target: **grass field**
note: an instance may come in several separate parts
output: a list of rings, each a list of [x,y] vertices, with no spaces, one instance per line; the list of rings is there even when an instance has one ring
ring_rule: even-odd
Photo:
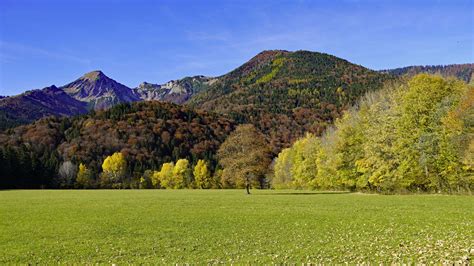
[[[474,257],[468,253],[474,246],[474,196],[414,195],[387,196],[379,195],[318,193],[299,191],[254,191],[249,197],[240,190],[177,190],[173,191],[151,190],[24,191],[0,191],[0,264],[13,263],[195,263],[252,263],[351,262],[433,262],[458,261],[466,256]]]

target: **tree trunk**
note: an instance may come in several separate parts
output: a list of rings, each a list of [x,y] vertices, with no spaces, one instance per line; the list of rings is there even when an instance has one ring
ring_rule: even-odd
[[[249,196],[250,193],[250,181],[248,175],[246,177],[246,191]]]

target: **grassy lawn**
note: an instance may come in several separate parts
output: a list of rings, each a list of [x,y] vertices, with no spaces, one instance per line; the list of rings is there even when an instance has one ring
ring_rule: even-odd
[[[72,191],[60,190],[0,191],[0,264],[13,263],[177,263],[223,263],[340,262],[432,262],[457,261],[469,254],[469,250],[474,247],[474,196],[415,195],[386,196],[378,195],[320,193],[304,191],[255,191],[248,197],[243,190],[177,190],[173,191],[157,190],[106,190]]]

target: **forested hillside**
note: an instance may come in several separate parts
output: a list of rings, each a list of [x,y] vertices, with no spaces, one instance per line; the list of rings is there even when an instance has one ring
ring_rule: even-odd
[[[49,116],[31,124],[0,131],[0,187],[13,188],[37,187],[92,188],[188,188],[268,187],[271,175],[274,187],[340,189],[386,192],[403,191],[434,191],[453,192],[472,191],[474,183],[474,139],[473,87],[459,80],[423,74],[410,79],[397,76],[426,72],[458,77],[468,82],[472,74],[472,64],[441,67],[415,67],[390,71],[386,73],[376,72],[333,56],[316,52],[275,50],[262,52],[237,69],[217,78],[198,76],[170,82],[162,85],[146,83],[133,90],[107,77],[101,71],[94,71],[61,88],[53,86],[2,99],[0,103],[0,121],[8,127]],[[105,110],[94,110],[121,102],[126,102]],[[180,102],[185,105],[154,101],[155,99]],[[270,161],[277,156],[272,174]],[[75,117],[60,117],[81,114]]]
[[[316,52],[302,51],[291,52],[279,50],[262,52],[237,69],[223,76],[219,77],[217,81],[206,89],[197,94],[190,100],[189,105],[228,116],[239,123],[252,123],[266,135],[271,144],[273,152],[276,153],[307,132],[319,134],[339,116],[343,110],[357,101],[358,97],[369,91],[373,91],[381,88],[384,82],[393,79],[391,75],[379,73],[330,55]]]
[[[328,189],[343,189],[384,192],[422,191],[437,192],[465,192],[474,190],[474,88],[458,80],[421,74],[404,83],[389,87],[381,91],[368,93],[359,103],[358,107],[346,112],[321,138],[310,134],[294,143],[292,147],[284,150],[279,154],[274,169],[276,173],[272,183],[276,187],[286,187]]]
[[[195,165],[201,159],[205,161],[212,172],[217,164],[215,154],[220,145],[234,128],[234,123],[216,116],[173,104],[153,101],[118,105],[106,111],[93,112],[87,115],[71,118],[63,118],[51,117],[40,120],[32,124],[10,129],[0,134],[0,187],[72,187],[76,182],[76,175],[67,178],[58,174],[63,164],[71,163],[71,171],[77,172],[80,163],[88,172],[87,186],[99,186],[99,177],[104,159],[116,152],[120,152],[126,161],[126,169],[122,179],[116,182],[118,187],[137,186],[140,178],[146,170],[159,170],[163,163],[176,161],[180,159],[187,159],[191,165]]]
[[[388,73],[399,76],[405,76],[411,77],[421,73],[434,74],[440,75],[444,77],[454,77],[469,83],[473,80],[474,68],[474,64],[453,64],[451,65],[445,65],[423,66],[412,66],[380,71],[384,73]]]

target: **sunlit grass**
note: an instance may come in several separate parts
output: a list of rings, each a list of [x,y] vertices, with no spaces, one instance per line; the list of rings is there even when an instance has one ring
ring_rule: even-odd
[[[255,191],[248,197],[243,190],[151,190],[25,191],[0,191],[0,264],[11,263],[146,263],[234,263],[369,262],[431,262],[458,261],[469,254],[469,250],[474,247],[474,196],[413,195],[393,196],[339,193],[316,193],[305,191]]]

